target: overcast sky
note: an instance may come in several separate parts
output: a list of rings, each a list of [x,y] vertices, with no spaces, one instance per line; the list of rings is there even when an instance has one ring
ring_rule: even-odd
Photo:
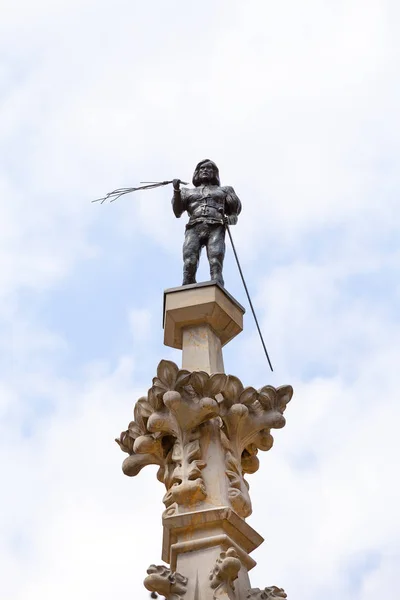
[[[109,206],[89,202],[117,187],[137,185],[141,180],[190,179],[196,162],[207,157],[219,164],[222,184],[234,186],[244,208],[233,233],[275,370],[270,374],[248,309],[244,332],[225,349],[225,369],[250,386],[293,384],[295,394],[287,410],[287,426],[276,433],[273,450],[262,454],[260,471],[248,477],[254,509],[248,522],[267,539],[253,555],[259,565],[250,573],[253,587],[282,586],[291,600],[372,600],[398,597],[400,585],[399,460],[400,265],[399,222],[400,5],[397,0],[146,0],[0,0],[0,354],[0,484],[0,596],[6,600],[149,598],[142,584],[149,563],[161,563],[161,522],[163,487],[149,466],[134,480],[123,476],[120,466],[124,456],[113,440],[130,422],[134,402],[146,391],[162,357],[180,363],[180,353],[163,346],[162,317],[163,289],[181,284],[181,250],[185,219],[174,219],[168,187],[124,197]],[[225,267],[225,287],[247,308],[247,301],[229,247]],[[209,277],[203,260],[199,279]]]

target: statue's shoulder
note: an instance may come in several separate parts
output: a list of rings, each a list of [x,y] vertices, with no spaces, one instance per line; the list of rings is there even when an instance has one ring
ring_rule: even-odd
[[[186,187],[182,186],[180,189],[181,191],[181,195],[186,197],[192,192],[193,188]]]
[[[235,193],[234,188],[231,186],[221,186],[221,189],[228,194],[230,194]]]

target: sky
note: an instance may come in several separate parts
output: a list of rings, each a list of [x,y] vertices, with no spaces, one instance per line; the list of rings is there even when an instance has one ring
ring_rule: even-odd
[[[180,352],[163,346],[162,307],[164,289],[180,285],[184,218],[175,219],[170,206],[170,188],[141,192],[101,206],[90,201],[118,187],[137,185],[141,180],[190,179],[196,162],[207,157],[218,163],[222,184],[234,186],[244,208],[232,232],[275,371],[269,371],[229,246],[224,271],[226,288],[247,309],[243,332],[224,349],[225,370],[252,386],[292,384],[295,393],[286,411],[287,427],[276,432],[273,450],[260,456],[260,471],[248,477],[254,510],[248,522],[267,540],[253,555],[258,564],[250,574],[253,587],[282,586],[291,600],[374,600],[399,595],[400,523],[398,366],[400,357],[400,222],[398,217],[400,136],[400,4],[394,0],[204,0],[200,3],[177,0],[95,0],[0,0],[0,465],[0,598],[12,600],[148,598],[142,582],[150,563],[161,564],[161,523],[163,487],[150,466],[132,480],[121,473],[122,454],[114,440],[131,420],[134,403],[147,390],[161,358],[181,362]],[[198,280],[208,280],[207,263],[203,256]]]

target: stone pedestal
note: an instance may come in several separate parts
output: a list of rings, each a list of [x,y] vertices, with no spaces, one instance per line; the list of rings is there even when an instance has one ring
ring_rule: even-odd
[[[251,502],[245,475],[255,472],[259,467],[258,450],[269,450],[273,443],[271,429],[284,427],[283,413],[292,395],[292,386],[274,387],[267,385],[258,390],[244,386],[238,378],[224,373],[222,347],[242,331],[244,310],[229,293],[216,283],[201,284],[166,290],[164,297],[164,340],[166,345],[182,349],[182,369],[170,361],[162,360],[147,396],[137,400],[134,412],[134,420],[116,441],[128,456],[122,465],[125,475],[136,476],[147,463],[159,465],[157,477],[165,486],[163,524],[163,560],[170,565],[151,565],[144,583],[147,589],[172,600],[215,600],[224,598],[232,600],[270,600],[287,597],[282,589],[275,586],[262,590],[250,588],[248,572],[256,564],[249,554],[264,541],[244,520],[251,514]]]
[[[188,579],[187,590],[188,597],[196,599],[196,585],[203,584],[202,599],[213,598],[214,592],[209,584],[204,591],[204,582],[210,583],[210,576],[213,568],[224,554],[229,553],[235,559],[238,569],[235,581],[235,590],[238,598],[246,598],[245,593],[250,589],[248,573],[256,564],[249,554],[263,542],[263,538],[231,509],[223,506],[223,508],[205,510],[163,519],[164,528],[163,547],[162,559],[170,564],[173,572],[185,573]]]
[[[200,370],[209,373],[224,372],[222,352],[222,347],[242,331],[243,327],[243,316],[245,309],[220,285],[213,282],[190,285],[166,290],[164,294],[164,344],[171,347],[182,349],[182,368],[193,371]]]

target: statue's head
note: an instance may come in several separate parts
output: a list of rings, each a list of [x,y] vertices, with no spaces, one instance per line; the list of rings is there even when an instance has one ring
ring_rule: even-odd
[[[192,182],[195,187],[197,187],[203,184],[209,183],[220,186],[219,170],[216,164],[212,161],[208,159],[204,159],[198,163],[195,169],[193,176]]]

